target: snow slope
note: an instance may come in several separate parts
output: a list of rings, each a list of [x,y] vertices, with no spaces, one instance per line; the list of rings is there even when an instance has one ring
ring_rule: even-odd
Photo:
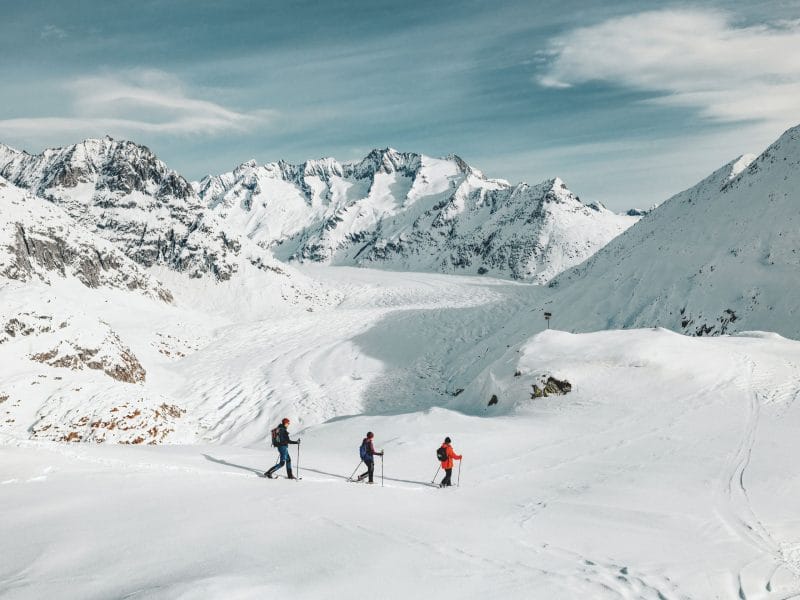
[[[149,442],[156,411],[164,403],[179,410],[185,427],[177,428],[158,442],[216,441],[242,444],[263,442],[273,420],[288,412],[301,424],[314,424],[345,415],[425,408],[452,400],[455,387],[481,371],[498,355],[499,348],[476,353],[474,344],[490,335],[503,335],[503,321],[525,304],[533,287],[508,282],[437,275],[381,273],[364,270],[319,268],[310,270],[324,294],[306,297],[290,286],[252,287],[254,279],[243,277],[222,283],[205,280],[186,280],[166,269],[157,275],[176,291],[171,306],[116,290],[89,289],[71,280],[0,287],[1,326],[16,319],[31,330],[31,323],[80,323],[92,342],[76,341],[73,328],[53,328],[7,339],[0,347],[6,375],[0,393],[13,399],[2,408],[0,429],[24,438],[112,439],[94,423],[107,423],[127,399],[142,403],[149,417],[129,424],[123,440]],[[147,374],[138,381],[115,381],[101,368],[73,368],[72,362],[54,356],[43,362],[32,359],[65,348],[69,356],[81,355],[80,348],[98,351],[106,338],[117,339]],[[416,344],[429,339],[427,352],[420,352]]]
[[[188,244],[176,264],[160,247],[164,232],[181,222],[178,200],[160,199],[150,174],[125,192],[128,176],[108,165],[149,165],[144,150],[104,141],[50,156],[40,173],[38,159],[0,148],[0,168],[15,181],[51,198],[30,197],[7,182],[0,190],[0,512],[0,598],[177,598],[348,597],[368,590],[379,597],[508,598],[788,598],[800,596],[800,524],[794,502],[800,489],[795,463],[800,389],[800,343],[773,333],[740,330],[764,326],[796,337],[797,219],[800,135],[795,128],[754,161],[739,160],[657,208],[590,260],[543,287],[498,279],[311,265],[287,268],[249,238],[231,234],[228,253]],[[422,185],[427,159],[396,153],[349,166],[323,161],[312,168],[319,178],[352,176],[375,187],[373,216]],[[275,458],[266,444],[269,430],[284,415],[302,435],[302,483],[257,478]],[[356,467],[358,443],[369,429],[386,450],[385,488],[344,482]],[[460,489],[433,489],[434,450],[446,434],[465,455]],[[662,324],[698,334],[739,334],[693,338],[659,328],[572,334],[542,329],[542,308],[554,312],[554,325],[567,329]],[[126,150],[139,158],[89,168],[88,157]],[[555,180],[540,190],[555,205],[573,202]],[[132,244],[131,233],[152,217],[155,238]],[[535,397],[548,381],[569,393]],[[203,218],[214,231],[231,231],[209,212]],[[466,202],[450,208],[466,224]],[[115,253],[111,238],[131,260]]]
[[[127,141],[117,141],[107,137],[102,139],[89,139],[71,146],[47,150],[36,156],[0,145],[0,176],[61,207],[80,225],[115,244],[131,259],[146,267],[163,267],[197,278],[209,277],[218,281],[228,281],[248,264],[266,273],[269,279],[275,273],[291,274],[267,252],[222,226],[198,198],[190,184],[176,172],[171,170],[146,147]]]
[[[278,258],[338,265],[367,266],[396,270],[491,275],[544,282],[565,269],[580,262],[635,222],[639,216],[615,215],[598,204],[585,205],[557,178],[532,186],[489,179],[456,156],[440,159],[388,149],[374,150],[360,162],[342,164],[330,158],[293,165],[281,162],[258,166],[253,160],[224,175],[204,178],[196,187],[200,196],[229,226],[266,247],[274,247]]]
[[[800,278],[800,127],[787,131],[758,158],[746,157],[730,163],[704,180],[662,204],[586,262],[558,277],[550,284],[556,291],[552,304],[558,314],[560,327],[578,330],[649,326],[662,326],[696,336],[754,329],[778,332],[793,338],[800,337]]]
[[[167,301],[172,301],[172,294],[142,268],[128,258],[111,243],[83,229],[59,208],[40,199],[0,178],[0,275],[10,280],[26,282],[36,278],[48,284],[52,277],[74,277],[89,288],[104,287],[135,291]]]
[[[431,596],[439,598],[790,598],[800,593],[800,524],[794,502],[800,489],[794,462],[800,389],[800,344],[770,334],[694,339],[658,329],[575,335],[552,331],[532,338],[507,368],[493,372],[498,385],[518,400],[514,409],[492,419],[441,409],[334,420],[302,431],[301,482],[267,481],[255,475],[273,462],[275,454],[266,447],[69,445],[9,439],[0,448],[0,588],[3,598],[261,598],[278,594],[297,598],[348,597],[364,593],[383,598]],[[366,429],[376,432],[378,448],[385,448],[385,487],[345,483],[358,462],[357,447]],[[427,486],[437,469],[433,451],[446,434],[464,456],[460,489],[440,490]],[[571,394],[530,401],[529,383],[543,372],[570,378]]]

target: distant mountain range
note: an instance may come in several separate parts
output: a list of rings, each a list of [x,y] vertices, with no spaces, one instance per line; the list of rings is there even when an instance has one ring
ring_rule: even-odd
[[[206,177],[195,186],[201,199],[228,224],[274,252],[280,259],[415,271],[490,275],[543,283],[566,268],[578,264],[636,221],[639,214],[616,215],[598,203],[583,204],[558,177],[533,186],[488,178],[456,156],[436,158],[388,149],[374,150],[359,162],[342,163],[330,158],[295,165],[281,162],[260,166],[251,161],[224,175]]]
[[[558,177],[533,186],[489,179],[456,156],[440,159],[388,149],[371,151],[361,162],[342,163],[330,158],[294,165],[282,162],[258,166],[253,160],[219,176],[209,176],[194,185],[169,168],[144,146],[104,137],[32,155],[0,144],[0,177],[59,206],[83,227],[118,246],[129,258],[146,267],[161,266],[197,277],[208,275],[223,282],[239,270],[242,259],[257,265],[270,265],[271,254],[284,261],[302,261],[404,270],[490,275],[543,283],[562,271],[581,262],[635,222],[640,215],[616,215],[598,203],[583,204]]]
[[[579,330],[660,325],[694,335],[719,334],[746,328],[771,330],[799,337],[800,241],[800,128],[790,129],[760,156],[742,156],[654,209],[617,215],[597,203],[583,203],[558,177],[533,186],[489,179],[456,156],[437,158],[387,149],[371,151],[362,161],[342,163],[330,158],[302,163],[244,163],[233,171],[191,183],[156,158],[145,146],[104,138],[32,155],[0,145],[0,174],[4,179],[2,226],[6,245],[0,268],[5,276],[20,279],[72,273],[89,286],[114,285],[169,299],[173,293],[143,269],[154,267],[188,275],[190,279],[225,282],[246,270],[259,272],[266,278],[257,286],[281,285],[284,295],[312,303],[320,288],[286,263],[302,261],[403,270],[490,275],[550,285],[544,306],[558,306],[559,326]]]

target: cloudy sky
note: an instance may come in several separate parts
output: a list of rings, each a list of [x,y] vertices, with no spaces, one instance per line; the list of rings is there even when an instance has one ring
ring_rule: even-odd
[[[614,209],[651,205],[690,185],[724,163],[745,152],[759,152],[788,127],[800,123],[800,0],[688,2],[533,0],[500,3],[487,1],[271,0],[225,2],[137,0],[64,3],[60,1],[3,2],[0,26],[0,141],[32,152],[106,134],[147,144],[172,167],[192,179],[230,169],[247,159],[300,161],[328,155],[345,160],[363,157],[371,148],[387,146],[434,155],[458,154],[490,176],[534,182],[558,175],[585,200],[601,200]]]

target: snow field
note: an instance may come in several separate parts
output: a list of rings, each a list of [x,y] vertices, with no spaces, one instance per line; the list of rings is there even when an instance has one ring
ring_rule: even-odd
[[[284,593],[300,598],[347,597],[365,591],[386,599],[425,595],[448,598],[785,598],[800,593],[800,521],[793,507],[800,485],[793,462],[800,383],[800,344],[767,333],[705,339],[687,338],[661,329],[573,335],[551,330],[534,337],[508,365],[496,360],[482,376],[495,382],[502,404],[523,391],[543,371],[570,379],[572,393],[517,404],[494,419],[438,408],[402,413],[340,417],[291,432],[301,435],[301,482],[266,480],[255,475],[273,464],[276,453],[264,444],[137,447],[53,444],[8,438],[0,448],[0,553],[0,587],[6,597],[255,598]],[[367,429],[376,432],[376,447],[385,449],[385,487],[345,483],[358,461],[358,446]],[[461,488],[440,491],[428,485],[437,467],[433,452],[446,434],[464,457]]]

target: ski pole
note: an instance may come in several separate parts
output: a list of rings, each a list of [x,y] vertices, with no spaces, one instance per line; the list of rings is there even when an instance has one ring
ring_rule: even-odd
[[[357,466],[354,470],[350,477],[348,477],[348,481],[352,481],[355,474],[361,465],[363,461],[363,460],[359,462]]]
[[[300,440],[298,440],[298,442],[297,447],[298,445],[297,454],[297,478],[299,481],[300,475]]]
[[[384,484],[384,457],[382,452],[381,457],[381,485],[383,488]]]
[[[436,468],[438,469],[437,470],[435,474],[433,480],[432,478],[431,484],[435,483],[435,480],[438,475],[439,472],[441,468],[441,466],[440,466]]]
[[[457,487],[460,487],[460,477],[462,461],[464,459],[460,460],[459,461],[459,467],[457,481]]]

